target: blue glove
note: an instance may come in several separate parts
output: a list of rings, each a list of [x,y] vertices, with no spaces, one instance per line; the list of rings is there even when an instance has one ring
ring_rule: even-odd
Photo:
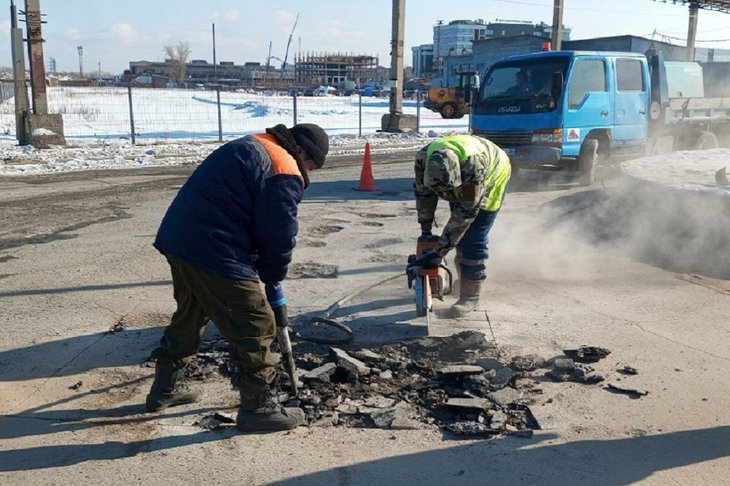
[[[286,297],[285,297],[281,283],[274,284],[265,284],[265,291],[267,300],[272,308],[284,306],[287,304]]]

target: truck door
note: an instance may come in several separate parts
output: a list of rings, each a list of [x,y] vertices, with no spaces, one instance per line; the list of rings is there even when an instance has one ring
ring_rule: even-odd
[[[613,134],[614,141],[618,145],[630,145],[643,144],[647,136],[648,81],[646,77],[645,63],[640,59],[632,58],[617,58],[615,62],[616,89],[615,96],[615,124]]]
[[[567,93],[565,98],[564,135],[563,154],[569,156],[577,156],[585,136],[593,129],[608,127],[612,122],[612,111],[607,82],[607,59],[599,57],[581,57],[575,59],[572,65],[568,81]]]

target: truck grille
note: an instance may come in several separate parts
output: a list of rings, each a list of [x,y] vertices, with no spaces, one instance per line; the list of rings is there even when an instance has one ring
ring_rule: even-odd
[[[500,146],[512,146],[525,145],[530,143],[532,138],[533,132],[484,132],[475,130],[473,134],[486,138]]]

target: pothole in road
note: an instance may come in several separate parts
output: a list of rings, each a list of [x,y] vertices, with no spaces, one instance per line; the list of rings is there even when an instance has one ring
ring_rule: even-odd
[[[72,239],[77,237],[78,235],[72,232],[94,224],[105,223],[115,221],[122,219],[127,219],[133,217],[128,213],[121,209],[114,209],[113,215],[99,218],[94,220],[75,223],[51,232],[47,233],[28,236],[20,236],[0,238],[0,250],[20,247],[31,244],[41,244],[55,241]]]
[[[376,213],[359,213],[358,216],[365,218],[371,219],[390,218],[394,218],[398,216],[399,215],[394,214]]]
[[[341,226],[331,225],[321,225],[323,226],[318,226],[310,229],[305,232],[311,236],[326,236],[330,234],[337,233],[345,228]]]
[[[364,244],[364,248],[369,249],[375,249],[380,248],[384,246],[388,246],[398,244],[403,242],[402,238],[395,237],[393,238],[386,238],[374,241],[365,245]]]
[[[529,406],[553,402],[541,398],[546,377],[556,382],[571,381],[591,385],[604,380],[588,365],[574,360],[565,355],[547,360],[535,355],[518,356],[508,359],[501,356],[496,346],[478,331],[466,331],[447,337],[425,337],[400,341],[370,348],[338,348],[298,341],[293,344],[299,384],[299,394],[286,405],[300,407],[305,411],[308,426],[332,426],[398,429],[438,428],[457,437],[492,437],[503,435],[529,437],[541,426]],[[229,377],[234,370],[229,369],[225,342],[220,340],[203,344],[201,351],[186,368],[185,375],[193,379],[203,379],[212,375]],[[210,414],[195,422],[200,426],[213,429],[233,426],[232,420]],[[289,390],[287,374],[279,369],[280,389]]]
[[[301,262],[299,263],[294,263],[289,266],[287,277],[291,279],[302,278],[336,278],[338,269],[337,265],[322,264],[314,262]]]
[[[297,246],[304,247],[323,247],[327,245],[327,243],[323,241],[319,240],[315,240],[306,238],[297,238]]]
[[[405,264],[407,257],[403,255],[388,254],[386,255],[381,254],[377,255],[374,255],[363,260],[363,262],[374,263],[394,263],[401,262]]]

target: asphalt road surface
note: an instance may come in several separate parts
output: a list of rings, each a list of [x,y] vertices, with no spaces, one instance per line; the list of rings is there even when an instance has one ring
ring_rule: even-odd
[[[484,302],[474,317],[463,321],[436,320],[429,330],[416,317],[405,279],[390,280],[361,294],[337,315],[356,331],[356,344],[367,345],[427,334],[442,335],[466,329],[478,329],[495,342],[507,357],[532,353],[548,358],[581,344],[604,346],[613,352],[594,367],[609,380],[649,391],[638,399],[595,385],[541,381],[543,392],[530,406],[543,427],[532,439],[452,440],[433,428],[394,430],[318,427],[265,435],[241,435],[231,431],[208,431],[193,424],[205,413],[235,411],[237,396],[222,379],[205,382],[202,402],[156,414],[141,413],[153,370],[143,366],[174,309],[167,263],[150,245],[164,211],[194,166],[189,166],[99,171],[0,179],[0,323],[0,484],[257,484],[308,485],[437,484],[730,484],[730,430],[727,413],[730,288],[726,276],[711,270],[712,252],[703,246],[703,259],[670,258],[687,236],[642,232],[652,218],[631,219],[621,202],[626,200],[626,184],[621,178],[589,190],[578,188],[569,177],[535,174],[512,186],[491,236],[489,274]],[[344,158],[312,176],[312,185],[300,208],[300,236],[293,263],[311,269],[336,267],[336,273],[321,272],[320,278],[291,278],[285,282],[292,316],[324,310],[339,298],[401,272],[418,233],[411,190],[411,154],[391,154],[373,161],[377,192],[353,192],[360,172],[360,157]],[[639,375],[626,377],[616,371],[627,364],[637,369]],[[449,213],[442,206],[437,219],[443,225]],[[660,248],[655,242],[670,240],[672,245]]]

